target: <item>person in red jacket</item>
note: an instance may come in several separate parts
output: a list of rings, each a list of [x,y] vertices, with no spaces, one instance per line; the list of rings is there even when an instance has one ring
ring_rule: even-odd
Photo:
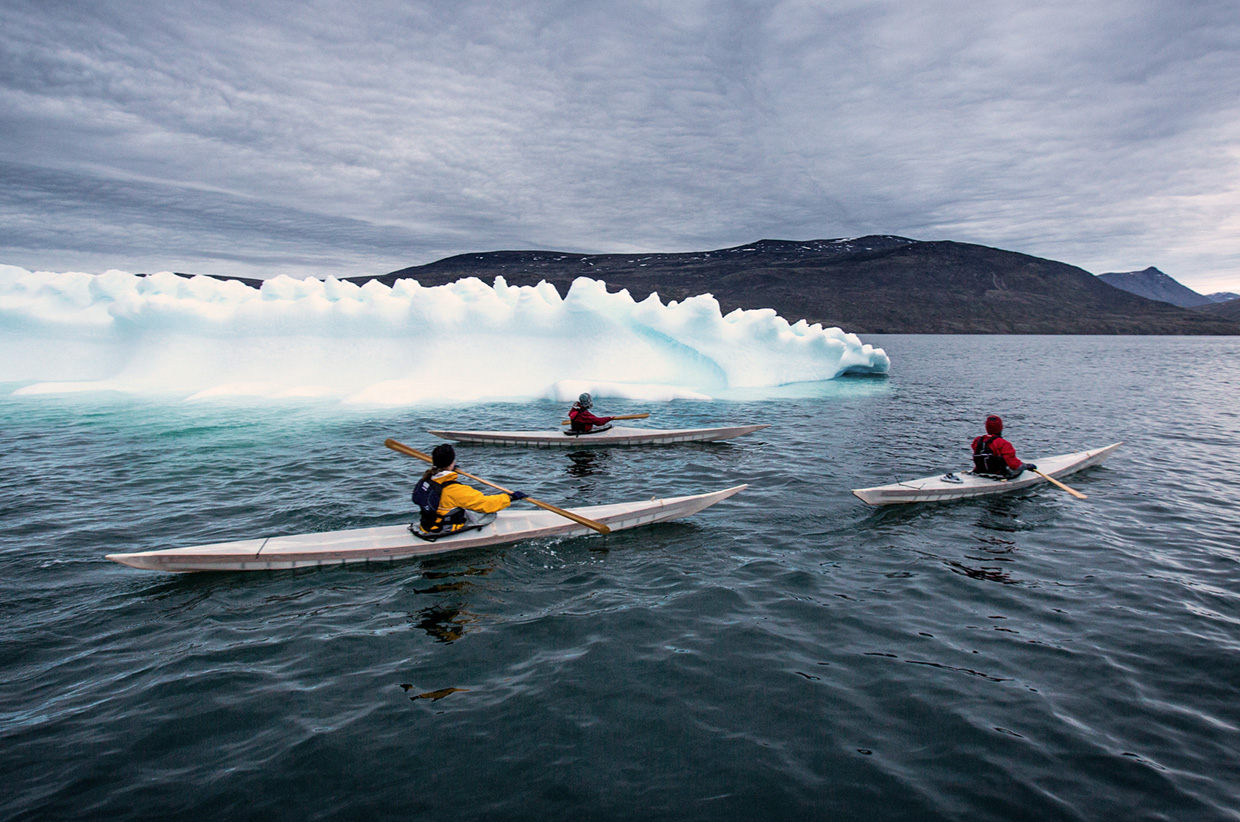
[[[1016,455],[1014,447],[1009,441],[1000,436],[1003,430],[1003,421],[999,416],[991,414],[987,417],[985,423],[986,434],[975,438],[972,443],[972,449],[974,466],[973,473],[988,476],[1010,479],[1015,477],[1025,470],[1036,470],[1036,465],[1022,462]]]
[[[614,417],[597,417],[589,410],[592,406],[592,396],[588,393],[582,393],[577,401],[570,410],[568,414],[570,421],[570,429],[572,433],[580,434],[585,433],[597,433],[607,429]]]

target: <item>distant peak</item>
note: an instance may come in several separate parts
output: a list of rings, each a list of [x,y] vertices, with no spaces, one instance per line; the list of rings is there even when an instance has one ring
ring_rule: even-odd
[[[1158,277],[1169,278],[1169,275],[1163,272],[1155,266],[1150,266],[1144,269],[1122,272],[1108,272],[1099,276],[1104,277],[1119,278],[1124,277],[1128,278],[1143,277]]]
[[[1183,307],[1192,307],[1209,304],[1211,300],[1187,287],[1154,266],[1139,271],[1106,273],[1097,276],[1103,281],[1113,286],[1137,295]]]

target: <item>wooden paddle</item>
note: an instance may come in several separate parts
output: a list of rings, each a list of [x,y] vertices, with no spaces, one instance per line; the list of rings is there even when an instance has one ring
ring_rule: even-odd
[[[639,413],[641,414],[625,415],[613,416],[611,420],[620,420],[643,419],[647,418],[651,415],[648,413]],[[566,425],[570,424],[571,420],[564,420],[559,424]]]
[[[560,515],[592,529],[602,534],[609,534],[611,529],[605,524],[586,518],[567,510],[548,504],[527,496],[525,499],[536,506]],[[385,446],[393,450],[433,464],[431,456],[389,438],[385,442]],[[457,469],[457,473],[510,495],[514,492],[499,485]]]
[[[1087,495],[1078,491],[1037,469],[1029,469],[1054,485],[1069,493],[1079,499],[1087,499]]]

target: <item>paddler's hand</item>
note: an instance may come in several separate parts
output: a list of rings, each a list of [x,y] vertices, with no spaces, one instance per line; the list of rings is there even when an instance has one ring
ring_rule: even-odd
[[[1024,469],[1032,471],[1037,471],[1037,466],[1032,463],[1024,463],[1023,466]]]
[[[515,491],[510,494],[510,498],[511,502],[515,502],[528,497],[527,493],[520,491]]]

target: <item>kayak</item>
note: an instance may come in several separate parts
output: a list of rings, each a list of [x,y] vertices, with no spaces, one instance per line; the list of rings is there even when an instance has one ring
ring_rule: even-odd
[[[500,445],[519,445],[541,447],[568,447],[610,445],[658,445],[689,442],[712,442],[730,439],[770,427],[768,425],[747,425],[743,426],[682,429],[651,429],[615,426],[597,433],[576,434],[563,430],[507,431],[428,431],[433,435],[458,442]]]
[[[1027,470],[1014,479],[1007,480],[979,476],[966,471],[901,482],[884,486],[853,490],[853,494],[872,506],[904,503],[946,501],[1012,492],[1046,482],[1042,477]],[[1040,471],[1052,477],[1059,478],[1098,464],[1123,443],[1119,442],[1105,447],[1033,460]]]
[[[548,510],[501,510],[494,521],[484,527],[428,542],[412,534],[407,525],[385,526],[303,535],[281,536],[135,553],[108,554],[105,558],[135,568],[176,572],[223,570],[232,571],[267,570],[387,562],[539,538],[562,538],[595,534],[593,530]],[[698,512],[747,488],[745,484],[723,490],[699,495],[579,507],[572,512],[609,526],[614,531],[685,517]]]

